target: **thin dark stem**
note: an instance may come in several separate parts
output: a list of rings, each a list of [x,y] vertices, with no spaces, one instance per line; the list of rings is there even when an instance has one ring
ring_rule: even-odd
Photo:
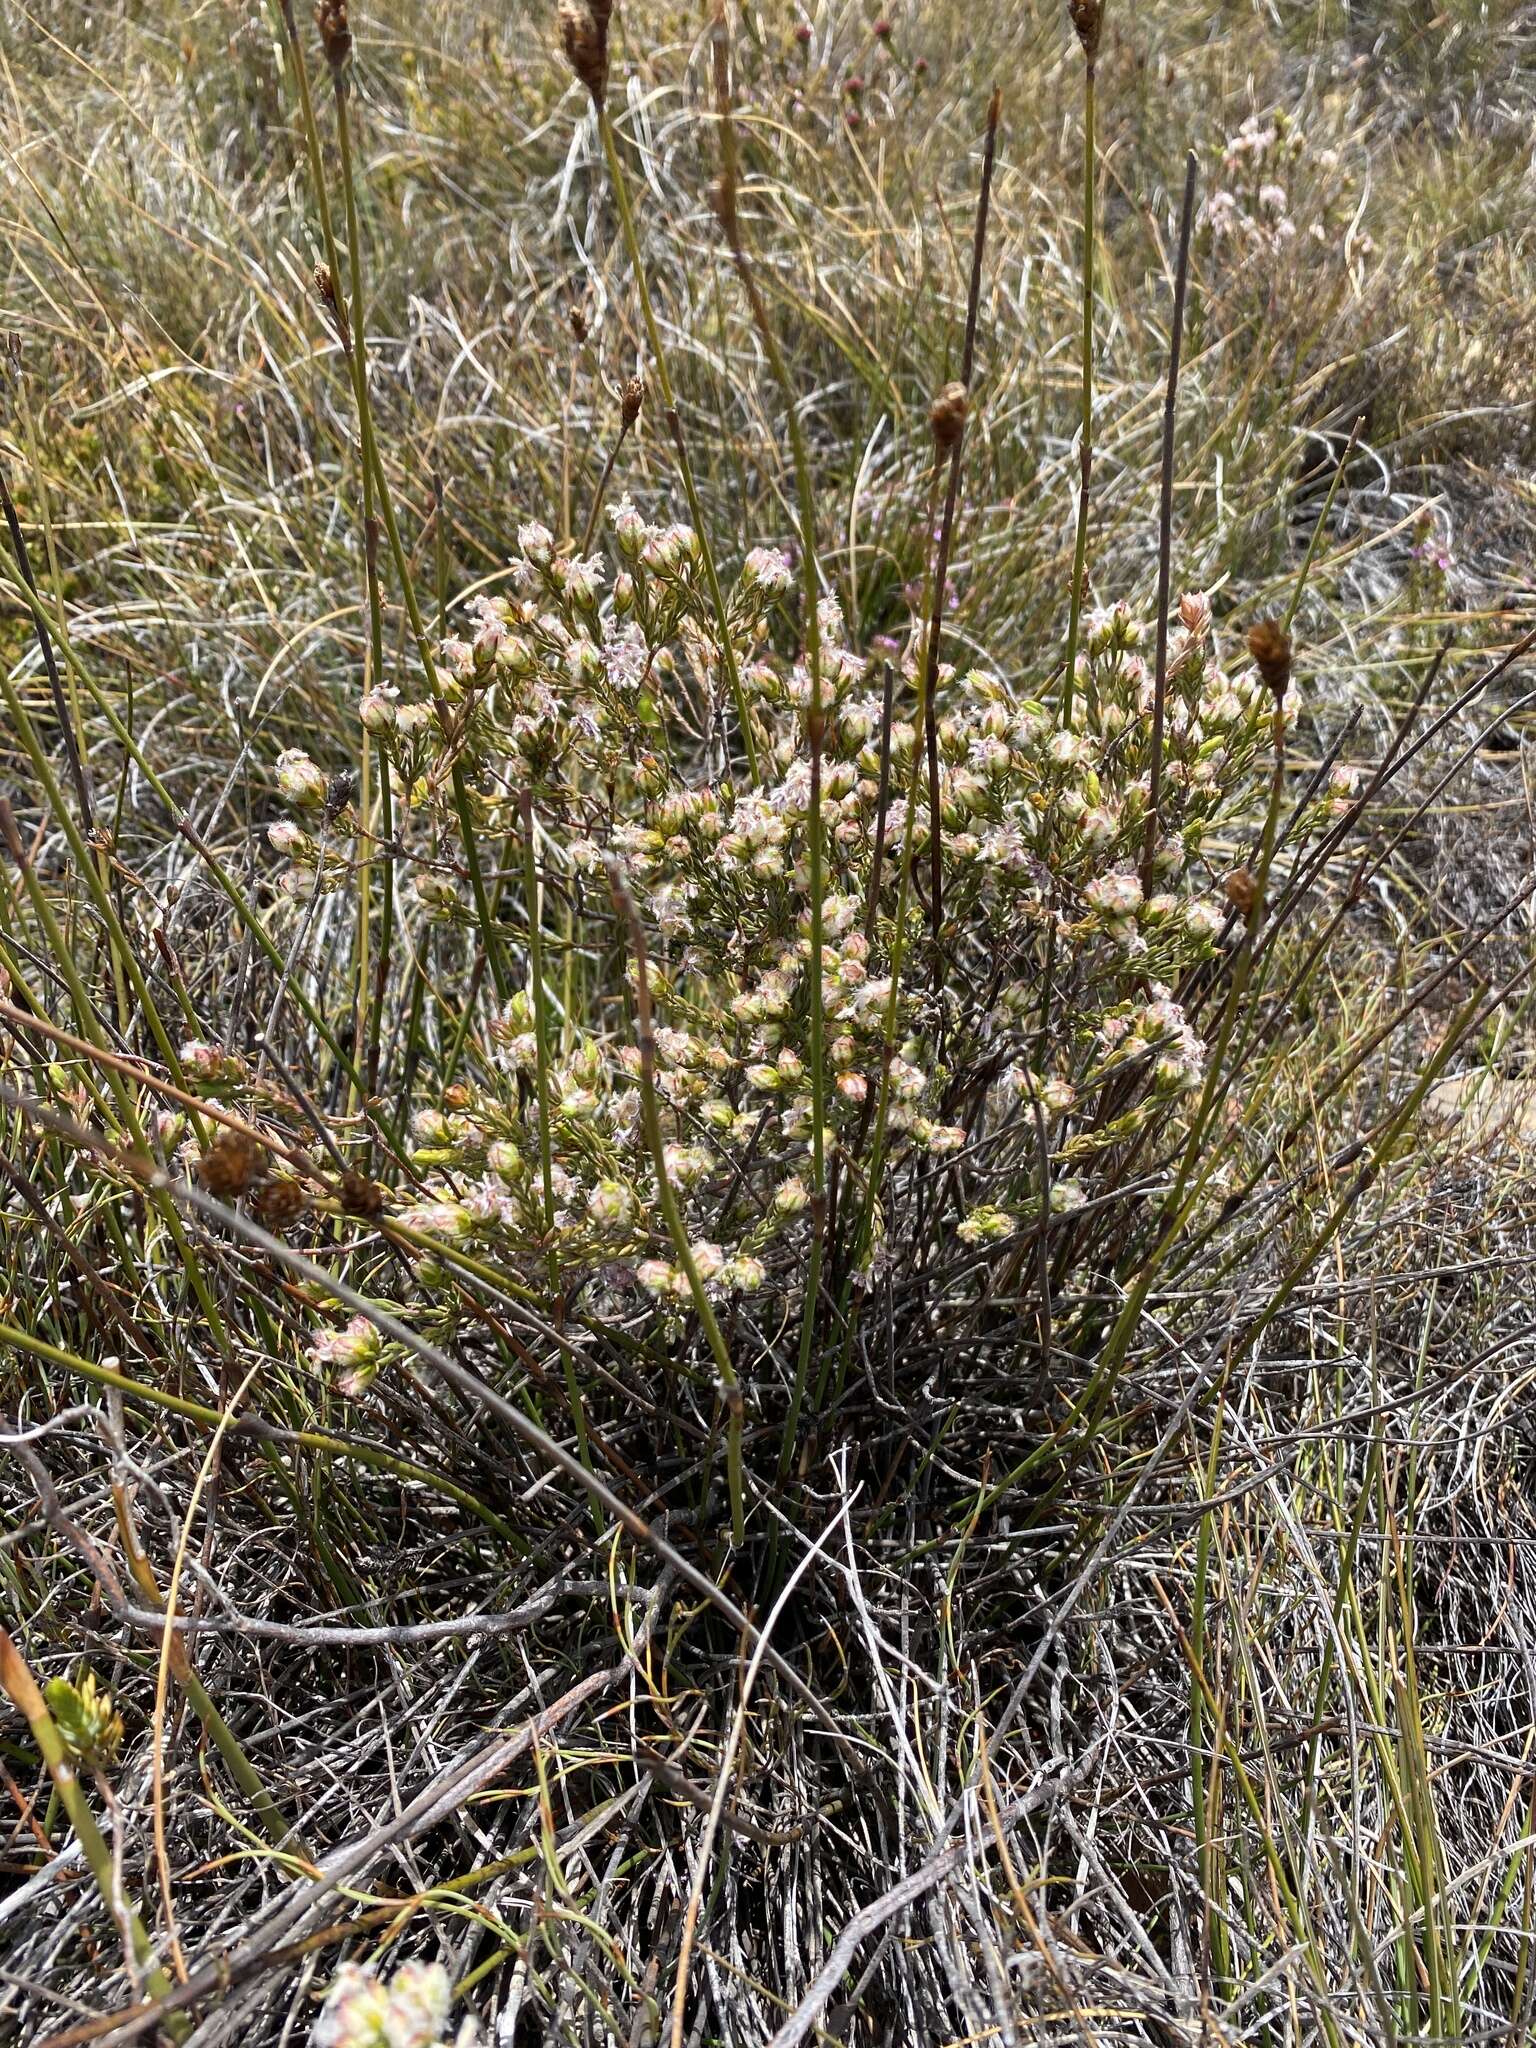
[[[924,702],[929,781],[930,909],[934,949],[934,985],[942,984],[942,854],[936,699],[943,609],[965,437],[963,427],[953,441],[932,586],[931,611],[926,648]],[[989,103],[981,182],[976,215],[960,381],[968,391],[973,373],[981,278],[1001,107],[1001,90],[996,88]]]
[[[879,775],[875,828],[864,930],[866,940],[873,945],[882,875],[890,789],[890,751],[895,681],[895,665],[887,662],[884,669]]]
[[[624,420],[621,424],[620,431],[609,452],[590,508],[581,543],[580,553],[584,557],[590,553],[605,497],[618,457],[630,430],[630,421]]]
[[[33,623],[49,682],[54,708],[81,811],[82,824],[87,832],[94,830],[94,813],[77,736],[66,700],[50,636],[44,623],[41,608],[39,601],[33,605]],[[38,600],[38,590],[17,511],[4,474],[0,470],[0,502],[20,574],[34,600]]]
[[[1175,424],[1192,221],[1198,163],[1193,150],[1188,151],[1175,276],[1168,376],[1163,415],[1155,672],[1148,807],[1142,862],[1142,887],[1149,892],[1158,837],[1168,657]]]

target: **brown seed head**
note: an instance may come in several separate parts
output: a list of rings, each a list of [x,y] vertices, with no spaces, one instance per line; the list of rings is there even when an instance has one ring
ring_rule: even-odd
[[[228,1201],[236,1199],[264,1177],[268,1169],[268,1154],[258,1140],[247,1133],[222,1126],[216,1134],[208,1150],[198,1162],[198,1176],[205,1188],[218,1199]]]
[[[589,330],[589,321],[583,306],[573,303],[568,312],[569,323],[574,337],[578,344],[585,343]]]
[[[354,770],[341,770],[327,781],[324,805],[324,814],[327,824],[334,826],[338,822],[353,800],[356,792],[356,776]]]
[[[317,264],[313,271],[313,284],[317,297],[328,314],[345,349],[350,349],[350,333],[344,304],[339,296],[333,274],[326,264]]]
[[[595,106],[601,107],[607,88],[609,56],[609,23],[613,0],[559,0],[559,17],[563,47],[568,61],[578,80],[587,87]]]
[[[1071,22],[1090,65],[1096,57],[1101,39],[1103,12],[1103,0],[1068,0],[1068,11]]]
[[[348,63],[352,49],[352,37],[348,19],[347,0],[317,0],[315,15],[325,57],[334,78],[338,79]]]
[[[1250,914],[1257,899],[1258,885],[1255,877],[1247,867],[1239,867],[1228,875],[1225,886],[1225,893],[1229,905],[1245,917]]]
[[[308,1195],[300,1182],[290,1175],[282,1174],[268,1179],[256,1193],[253,1205],[258,1220],[277,1235],[286,1235],[308,1208]]]
[[[931,403],[929,418],[936,453],[941,456],[952,452],[963,436],[968,408],[968,394],[965,386],[957,380],[944,386]]]
[[[387,1199],[387,1191],[378,1184],[353,1170],[348,1170],[342,1177],[337,1191],[344,1213],[374,1221],[383,1213]]]
[[[636,375],[627,380],[621,393],[621,423],[625,432],[633,427],[641,412],[646,394],[646,387],[643,377]]]
[[[1283,698],[1289,685],[1292,667],[1292,646],[1289,634],[1273,618],[1256,622],[1248,634],[1248,651],[1262,679],[1277,699]]]

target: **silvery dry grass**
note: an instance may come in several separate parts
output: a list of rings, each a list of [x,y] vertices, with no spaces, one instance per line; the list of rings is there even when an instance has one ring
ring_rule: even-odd
[[[1532,2003],[1529,1183],[1523,1172],[1530,834],[1524,763],[1529,291],[1519,9],[1328,8],[1107,10],[1096,70],[1096,261],[1084,306],[1082,43],[1056,6],[1008,7],[983,33],[932,8],[732,11],[738,221],[766,327],[720,229],[717,50],[688,10],[616,16],[605,139],[542,11],[381,9],[327,30],[294,20],[313,112],[307,126],[282,13],[3,10],[8,401],[0,452],[37,595],[6,557],[4,1293],[7,1891],[0,1903],[0,2026],[20,2040],[307,2040],[341,1962],[442,1964],[462,2017],[496,2040],[1366,2041],[1525,2037]],[[544,1241],[476,1243],[436,1292],[396,1220],[460,1168],[409,1115],[457,1116],[497,1066],[490,1022],[517,989],[546,996],[512,1104],[542,1202],[550,1078],[583,1033],[616,1052],[649,902],[570,893],[563,845],[511,805],[486,836],[473,759],[445,744],[431,818],[456,907],[445,925],[410,880],[435,870],[357,708],[368,684],[414,697],[472,594],[502,590],[527,519],[575,546],[606,487],[657,522],[696,514],[727,594],[754,542],[794,543],[842,604],[850,651],[899,677],[930,623],[941,503],[928,405],[962,369],[984,122],[993,85],[1005,88],[944,620],[944,658],[1058,707],[1073,580],[1086,325],[1093,432],[1086,601],[1153,610],[1160,426],[1184,150],[1201,161],[1172,492],[1175,588],[1211,590],[1221,660],[1293,603],[1298,718],[1205,859],[1212,889],[1237,870],[1223,942],[1179,989],[1222,1079],[1176,1236],[1161,1227],[1188,1151],[1188,1107],[1089,1161],[1098,1204],[988,1263],[941,1174],[892,1149],[892,1257],[867,1284],[772,1260],[777,1322],[705,1295],[749,1395],[737,1465],[690,1284],[670,1319],[541,1293]],[[282,893],[283,756],[307,833],[347,886]],[[962,1039],[978,963],[941,947],[947,1041]],[[925,862],[916,860],[910,971],[936,988]],[[250,1119],[309,1209],[249,1181]],[[844,1235],[869,1134],[839,1140]],[[743,739],[696,736],[746,782]],[[771,651],[801,651],[792,599]]]

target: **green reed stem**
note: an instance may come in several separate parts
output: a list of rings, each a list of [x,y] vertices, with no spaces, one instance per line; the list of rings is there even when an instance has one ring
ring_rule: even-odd
[[[531,795],[524,789],[519,802],[523,844],[523,864],[530,976],[535,1032],[536,1083],[546,1261],[551,1300],[558,1316],[561,1312],[562,1289],[554,1231],[555,1201],[554,1193],[548,1002],[544,976],[542,905],[535,854],[535,827]],[[571,1347],[562,1341],[560,1348],[564,1378],[582,1464],[591,1472],[592,1466],[586,1413]],[[595,1501],[588,1503],[600,1529],[601,1511]]]
[[[372,475],[393,563],[413,638],[433,696],[441,695],[436,668],[377,443],[367,380],[352,373],[364,470]],[[498,998],[505,1003],[511,991],[511,982],[487,894],[467,786],[458,760],[452,766],[452,791],[483,945]],[[303,47],[298,35],[291,0],[278,0],[284,34],[294,67],[308,154],[330,274],[333,279],[339,274],[339,257],[324,173],[323,157]],[[342,153],[353,244],[352,259],[360,286],[360,257],[356,245],[355,181],[349,141],[342,140]],[[339,136],[348,136],[344,94],[337,93]],[[353,351],[349,333],[339,337],[350,366]]]
[[[1080,473],[1062,705],[1063,722],[1070,720],[1076,684],[1076,667],[1086,575],[1090,485],[1092,468],[1094,373],[1094,294],[1096,227],[1096,46],[1086,54],[1084,82],[1083,232],[1081,328]]]
[[[826,1218],[825,1120],[827,1095],[823,972],[825,868],[821,789],[825,724],[819,603],[821,589],[814,484],[794,387],[744,243],[736,203],[737,159],[729,80],[723,5],[716,13],[713,40],[723,163],[715,205],[772,372],[782,394],[796,480],[800,530],[804,625],[810,697],[805,723],[810,769],[807,827],[810,935],[809,1018],[812,1112],[811,1236],[795,1377],[780,1455],[780,1477],[787,1473],[807,1383],[818,1307]]]
[[[749,775],[755,780],[757,773],[756,747],[714,554],[708,534],[654,312],[637,235],[630,195],[612,124],[605,105],[596,108],[600,134],[652,358],[689,505],[692,524],[699,541],[723,661],[745,750]]]
[[[616,909],[627,925],[634,959],[637,1035],[640,1060],[639,1082],[643,1124],[656,1178],[658,1199],[676,1258],[688,1281],[691,1298],[715,1360],[727,1413],[727,1480],[731,1507],[733,1543],[739,1547],[744,1539],[742,1452],[744,1404],[740,1381],[698,1269],[666,1164],[655,1080],[655,1043],[646,943],[638,912],[616,864],[610,866],[610,884]]]

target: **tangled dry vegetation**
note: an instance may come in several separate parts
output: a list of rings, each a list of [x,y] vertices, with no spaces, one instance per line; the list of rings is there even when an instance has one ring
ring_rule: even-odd
[[[429,2048],[434,2043],[1360,2043],[1527,2039],[1536,2005],[1536,1599],[1531,1558],[1530,803],[1530,17],[1507,1],[1238,7],[1012,0],[982,22],[948,6],[430,8],[0,5],[6,230],[0,699],[0,1440],[2,1444],[0,2039]]]

